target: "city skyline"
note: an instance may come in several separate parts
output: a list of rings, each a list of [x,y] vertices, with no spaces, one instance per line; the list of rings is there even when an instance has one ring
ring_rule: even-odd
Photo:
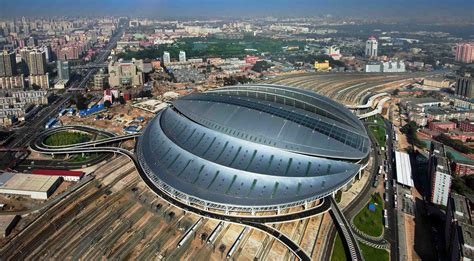
[[[322,0],[299,0],[295,1],[279,0],[272,1],[266,0],[256,2],[248,0],[221,1],[215,0],[205,0],[201,1],[185,0],[172,1],[164,0],[105,0],[100,2],[88,0],[83,1],[79,4],[69,0],[51,0],[46,3],[30,0],[20,0],[18,1],[3,1],[0,5],[0,17],[31,16],[65,16],[83,15],[87,16],[116,15],[122,16],[129,15],[155,18],[160,17],[168,18],[193,17],[240,17],[263,16],[311,16],[330,15],[335,17],[366,18],[374,18],[378,19],[391,18],[430,19],[435,22],[455,14],[457,18],[473,19],[472,13],[474,2],[467,0],[455,0],[451,1],[439,0],[432,1],[424,0],[413,1],[403,0],[396,0],[383,2],[372,0],[357,1],[353,0],[342,0],[337,2]],[[420,17],[420,11],[424,13]]]

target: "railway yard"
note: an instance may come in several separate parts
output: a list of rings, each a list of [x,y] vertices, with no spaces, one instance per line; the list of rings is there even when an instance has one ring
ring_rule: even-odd
[[[259,230],[247,228],[242,225],[223,222],[217,220],[202,218],[195,214],[178,209],[150,192],[140,179],[133,165],[128,159],[122,156],[118,156],[96,170],[96,177],[61,201],[43,212],[7,242],[1,251],[1,256],[9,260],[26,259],[63,259],[67,258],[88,260],[104,258],[149,260],[159,258],[174,260],[193,257],[202,260],[210,257],[211,260],[220,260],[226,257],[238,258],[243,260],[268,259],[293,260],[294,256],[287,247],[274,238]],[[321,228],[321,221],[327,214],[297,221],[271,225],[301,246],[304,251],[315,258],[317,254],[317,241]]]
[[[296,74],[283,77],[278,77],[262,82],[264,83],[291,86],[311,90],[335,100],[348,106],[359,104],[361,100],[369,93],[376,93],[395,89],[415,82],[415,79],[427,75],[427,73],[409,73],[393,74],[389,75],[385,74],[372,74],[350,73],[339,74],[337,73],[306,73],[304,74]]]

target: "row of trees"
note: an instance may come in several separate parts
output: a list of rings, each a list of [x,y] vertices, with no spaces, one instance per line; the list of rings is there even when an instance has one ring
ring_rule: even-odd
[[[474,150],[463,144],[463,142],[459,140],[455,140],[444,134],[442,134],[435,137],[435,139],[436,141],[440,142],[445,145],[451,147],[460,152],[467,154],[474,153]]]
[[[411,121],[404,126],[399,130],[407,136],[407,140],[411,145],[416,146],[420,148],[422,148],[426,147],[425,143],[424,143],[419,139],[417,135],[417,131],[419,127],[417,125],[414,121]]]

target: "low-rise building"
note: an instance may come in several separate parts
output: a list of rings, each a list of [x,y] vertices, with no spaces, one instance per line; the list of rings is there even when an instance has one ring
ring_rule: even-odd
[[[3,237],[7,237],[11,232],[14,228],[20,219],[20,216],[18,215],[0,215],[0,230],[3,236]]]
[[[454,122],[449,121],[446,121],[442,122],[431,122],[428,124],[428,128],[431,130],[437,130],[437,129],[441,130],[445,130],[447,131],[456,129],[456,123]]]
[[[132,61],[111,61],[108,66],[109,76],[109,83],[110,87],[123,87],[142,86],[144,83],[144,65],[143,60],[138,60],[132,59]]]
[[[36,175],[49,176],[60,177],[67,181],[77,182],[78,181],[84,177],[84,172],[80,171],[59,170],[45,170],[37,169],[32,171],[32,174]]]
[[[423,85],[425,86],[439,88],[448,88],[451,86],[452,82],[449,81],[444,78],[427,78],[423,80]]]
[[[330,64],[328,60],[323,61],[325,62],[320,62],[316,61],[314,64],[314,67],[316,71],[326,71],[331,69]]]
[[[474,122],[468,121],[460,121],[459,124],[460,129],[465,132],[474,132]]]
[[[27,174],[7,173],[2,173],[0,176],[0,193],[10,195],[26,196],[30,197],[34,199],[39,199],[44,200],[48,199],[51,195],[61,183],[61,178],[56,176],[43,176]]]
[[[470,161],[465,161],[457,159],[455,159],[452,161],[451,168],[452,171],[455,175],[460,176],[465,176],[474,174],[474,163]]]
[[[402,61],[392,61],[384,62],[376,61],[372,61],[368,63],[367,63],[365,67],[365,72],[370,73],[397,73],[406,72],[406,68],[404,62]]]

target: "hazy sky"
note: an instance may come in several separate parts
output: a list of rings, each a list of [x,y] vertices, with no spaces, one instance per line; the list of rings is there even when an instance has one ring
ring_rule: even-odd
[[[474,0],[0,0],[0,17],[27,16],[95,15],[127,15],[157,17],[209,17],[230,16],[237,17],[260,16],[307,16],[325,14],[330,14],[337,16],[392,17],[396,16],[421,18],[426,16],[435,17],[454,15],[474,18]]]

